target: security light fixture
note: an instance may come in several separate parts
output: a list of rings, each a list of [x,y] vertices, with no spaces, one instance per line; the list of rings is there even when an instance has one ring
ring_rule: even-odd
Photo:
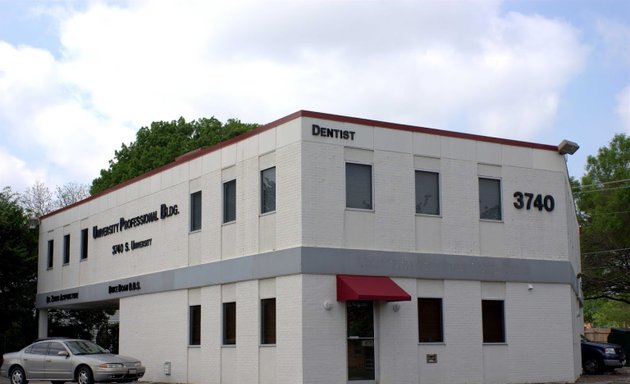
[[[579,149],[579,145],[577,143],[567,140],[563,140],[558,146],[558,151],[561,155],[565,155],[568,154],[572,155]]]

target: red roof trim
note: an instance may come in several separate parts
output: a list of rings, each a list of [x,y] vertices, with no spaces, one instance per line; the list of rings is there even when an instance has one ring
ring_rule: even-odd
[[[369,300],[390,301],[411,301],[411,296],[395,283],[391,278],[384,276],[370,276],[348,275],[337,275],[337,301]]]
[[[239,142],[290,121],[303,117],[335,121],[337,122],[371,126],[382,128],[413,132],[494,143],[529,148],[558,152],[557,146],[484,136],[436,129],[380,121],[346,116],[323,113],[305,110],[301,110],[245,133],[215,145],[194,150],[180,156],[174,161],[169,163],[89,197],[85,199],[41,216],[41,219],[47,218],[56,214],[83,204],[151,176],[225,147]]]

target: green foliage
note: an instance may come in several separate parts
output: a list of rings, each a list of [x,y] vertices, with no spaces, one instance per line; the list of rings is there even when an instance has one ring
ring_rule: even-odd
[[[257,127],[257,124],[246,124],[234,119],[230,119],[224,124],[213,117],[186,122],[184,118],[169,122],[153,122],[150,127],[143,127],[137,132],[136,141],[128,145],[122,144],[121,148],[115,152],[114,159],[109,161],[109,168],[101,170],[100,176],[93,181],[90,191],[93,195],[128,180],[173,161],[179,156],[202,147],[211,146],[246,132]]]
[[[599,148],[597,156],[589,156],[587,160],[587,173],[583,176],[580,184],[576,191],[576,199],[579,210],[579,217],[581,228],[582,270],[582,285],[586,299],[602,298],[630,303],[630,138],[623,134],[617,134],[611,141],[608,147]]]
[[[630,327],[630,304],[628,304],[623,302],[604,299],[585,300],[584,309],[584,316],[585,322],[590,323],[595,327],[600,328],[616,327],[625,328]]]
[[[37,229],[29,229],[29,221],[26,214],[19,204],[17,195],[12,192],[9,188],[5,188],[0,194],[0,347],[0,351],[13,350],[20,348],[33,340],[37,334],[37,321],[34,309],[34,302],[36,291],[37,259]]]
[[[94,331],[101,332],[108,332],[108,317],[114,314],[115,310],[105,310],[95,309],[91,310],[85,309],[81,310],[53,310],[49,311],[49,336],[54,337],[66,337],[87,339],[92,340]],[[96,338],[103,341],[103,336]],[[109,344],[104,347],[110,348]]]

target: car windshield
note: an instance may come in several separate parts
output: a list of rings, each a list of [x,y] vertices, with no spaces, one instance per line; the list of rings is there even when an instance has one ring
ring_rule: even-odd
[[[76,355],[101,354],[109,353],[106,350],[96,344],[89,341],[83,340],[76,340],[74,341],[66,341],[65,343],[72,353]]]

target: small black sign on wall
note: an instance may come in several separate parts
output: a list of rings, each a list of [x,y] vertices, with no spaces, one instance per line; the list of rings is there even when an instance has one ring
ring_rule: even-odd
[[[437,354],[427,354],[426,357],[426,362],[429,363],[437,363]]]

